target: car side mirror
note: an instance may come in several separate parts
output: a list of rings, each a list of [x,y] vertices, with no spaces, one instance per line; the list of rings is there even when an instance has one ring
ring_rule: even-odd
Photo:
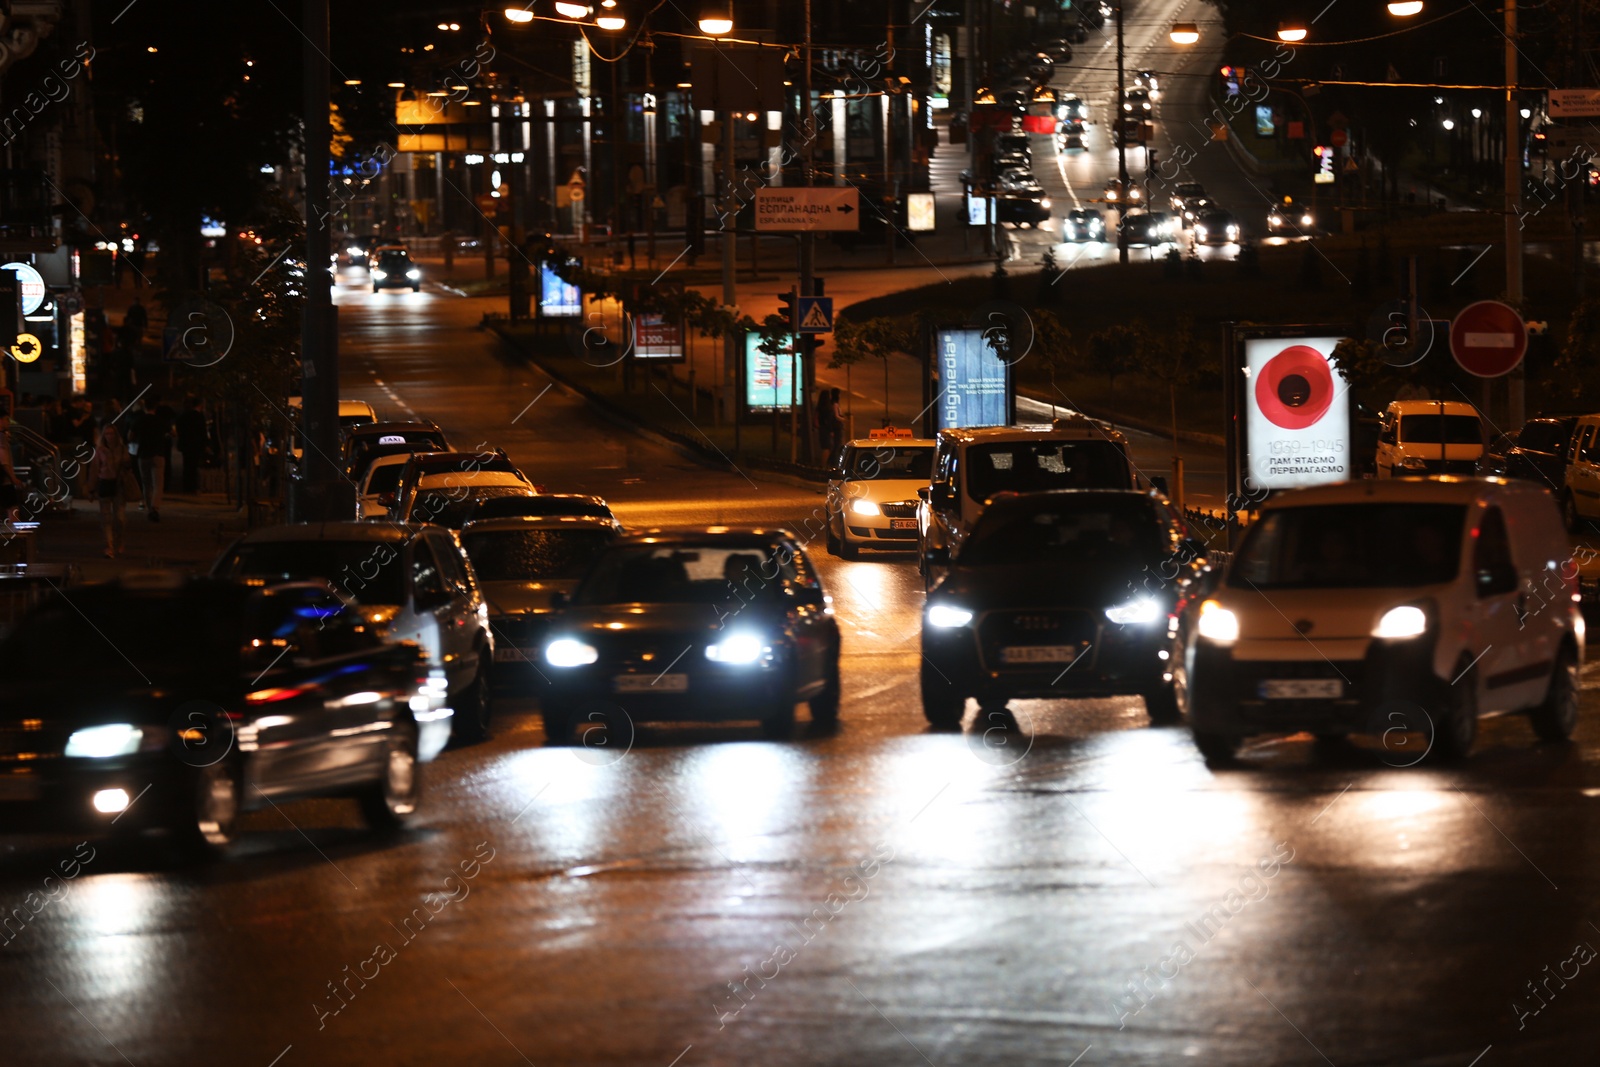
[[[928,502],[930,498],[930,487],[920,487],[915,491],[919,499],[924,502]]]
[[[949,548],[945,546],[927,548],[924,552],[924,562],[930,566],[947,566],[950,562],[951,557]]]
[[[388,491],[379,495],[377,499],[379,505],[385,508],[391,508],[397,505],[398,501],[397,494],[393,491]]]
[[[1169,496],[1168,481],[1164,476],[1152,476],[1148,479],[1153,487],[1164,496]]]

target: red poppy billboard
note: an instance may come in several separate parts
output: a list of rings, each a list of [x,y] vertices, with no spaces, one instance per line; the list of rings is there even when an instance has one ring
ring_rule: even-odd
[[[1347,481],[1353,472],[1349,390],[1331,360],[1339,336],[1276,336],[1244,339],[1245,489],[1277,489]]]

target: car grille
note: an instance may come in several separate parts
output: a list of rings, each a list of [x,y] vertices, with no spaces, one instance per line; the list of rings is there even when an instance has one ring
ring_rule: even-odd
[[[881,504],[880,508],[884,516],[890,518],[914,518],[916,514],[916,503],[912,501],[902,501]]]
[[[1035,665],[1001,665],[1000,659],[1002,647],[1078,645],[1080,651],[1093,645],[1098,634],[1099,625],[1095,616],[1087,611],[1036,609],[993,612],[982,619],[977,630],[984,661],[993,669],[1040,669]]]

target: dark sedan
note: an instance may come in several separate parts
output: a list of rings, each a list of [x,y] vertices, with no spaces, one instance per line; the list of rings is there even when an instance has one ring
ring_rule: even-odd
[[[368,823],[380,828],[398,827],[415,808],[421,792],[418,764],[438,754],[449,731],[449,713],[426,691],[427,668],[416,645],[387,643],[355,610],[347,610],[325,585],[305,583],[262,589],[208,579],[162,578],[78,590],[40,606],[0,647],[0,826],[7,831],[73,831],[127,834],[154,829],[168,831],[186,848],[204,851],[228,844],[238,814],[277,801],[316,795],[356,796]]]
[[[780,530],[712,528],[686,531],[650,531],[626,535],[601,555],[550,629],[542,660],[551,685],[541,703],[547,735],[554,744],[571,740],[575,723],[587,721],[759,721],[766,736],[780,739],[791,732],[796,702],[808,701],[813,723],[830,724],[838,719],[840,631],[815,569],[790,532]]]
[[[1236,218],[1230,213],[1224,210],[1214,208],[1197,213],[1193,221],[1193,232],[1197,244],[1225,244],[1238,243],[1240,236],[1240,228]]]
[[[1100,212],[1090,209],[1073,209],[1068,212],[1063,221],[1063,240],[1076,242],[1087,241],[1100,241],[1105,239],[1105,224],[1104,217]]]
[[[1152,722],[1171,721],[1177,714],[1169,662],[1191,586],[1203,566],[1204,546],[1187,538],[1181,520],[1158,495],[1134,490],[1063,490],[998,498],[984,512],[954,558],[946,560],[944,550],[930,550],[930,566],[948,565],[947,576],[928,593],[922,632],[921,694],[926,719],[937,728],[959,726],[968,697],[976,697],[983,714],[1002,712],[1010,699],[1142,695]]]

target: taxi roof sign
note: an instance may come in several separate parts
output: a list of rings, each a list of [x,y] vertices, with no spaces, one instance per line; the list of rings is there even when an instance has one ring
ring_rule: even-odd
[[[913,430],[908,428],[889,427],[870,429],[868,435],[869,439],[909,439],[915,436]]]
[[[380,436],[378,443],[381,446],[405,444],[408,440],[402,435],[398,435],[392,434]]]

